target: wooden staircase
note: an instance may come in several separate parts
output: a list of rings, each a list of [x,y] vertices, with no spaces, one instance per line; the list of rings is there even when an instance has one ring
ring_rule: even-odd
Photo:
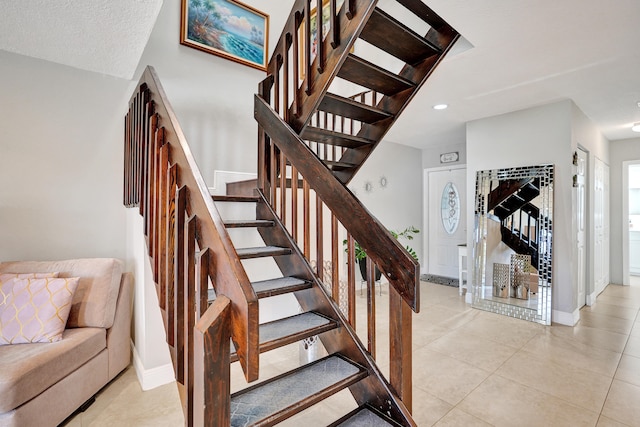
[[[185,425],[230,426],[271,426],[281,422],[346,388],[355,402],[354,410],[325,421],[332,426],[416,426],[411,416],[412,396],[412,311],[419,311],[419,265],[386,229],[345,186],[458,38],[458,34],[420,0],[397,0],[397,6],[421,19],[427,28],[423,37],[377,6],[377,0],[316,1],[296,0],[255,99],[254,116],[259,126],[257,188],[245,195],[210,196],[154,70],[148,67],[132,100],[125,122],[125,160],[124,205],[138,207],[145,220],[145,232],[164,324],[185,414]],[[328,355],[269,379],[260,378],[260,354],[317,336]],[[386,379],[376,364],[376,350],[383,339],[376,333],[376,301],[374,264],[389,280],[389,375]],[[355,275],[355,240],[367,251],[368,269],[365,344],[356,332]],[[292,294],[303,312],[259,325],[259,300]],[[399,73],[387,70],[359,56],[358,39],[385,51],[402,62]],[[280,276],[251,282],[243,263],[256,259],[270,259],[278,268]],[[314,36],[307,22],[313,7],[320,8],[329,7],[328,22],[319,22],[317,28],[328,28],[328,33]],[[251,205],[252,218],[223,218],[219,210],[227,204]],[[247,382],[264,381],[232,393],[230,363],[238,363]],[[263,245],[237,248],[229,233],[257,232]],[[366,89],[357,95],[334,90],[333,80],[346,80]],[[309,55],[313,38],[317,39],[316,57]]]

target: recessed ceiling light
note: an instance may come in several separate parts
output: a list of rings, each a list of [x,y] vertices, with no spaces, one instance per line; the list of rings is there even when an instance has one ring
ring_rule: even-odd
[[[443,110],[449,107],[448,106],[447,104],[437,104],[433,106],[433,109],[438,110]]]
[[[640,132],[640,123],[635,123],[631,128],[632,131],[636,132]]]

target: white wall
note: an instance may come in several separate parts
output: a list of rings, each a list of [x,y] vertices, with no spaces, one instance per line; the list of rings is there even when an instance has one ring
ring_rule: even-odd
[[[623,225],[623,217],[626,221],[626,214],[622,213],[623,199],[623,161],[640,160],[640,138],[633,138],[624,140],[612,141],[610,145],[610,167],[611,179],[610,183],[611,193],[611,226],[610,271],[611,283],[619,284],[623,284],[623,230],[627,230]]]
[[[383,141],[378,146],[353,179],[348,186],[357,196],[372,214],[386,227],[393,230],[400,231],[412,225],[420,230],[420,235],[414,236],[414,240],[400,242],[404,245],[408,245],[416,251],[420,260],[423,260],[422,235],[425,231],[420,228],[423,220],[422,205],[422,177],[421,154],[420,150],[411,147]],[[380,180],[384,176],[388,182],[385,188],[380,185]],[[365,190],[365,183],[370,183],[373,188],[369,193]]]
[[[2,164],[0,173],[0,260],[41,260],[83,257],[125,257],[125,210],[122,204],[122,153],[123,117],[129,85],[128,81],[6,52],[0,50],[0,157]]]
[[[572,170],[571,165],[572,142],[571,124],[574,104],[570,101],[563,101],[552,104],[474,121],[467,124],[467,188],[475,189],[476,172],[481,170],[541,164],[555,164],[554,205],[553,279],[554,283],[553,298],[554,322],[573,323],[574,318],[576,286],[571,267],[574,242],[572,223]],[[474,217],[472,213],[467,219],[468,241],[469,248],[473,246]],[[467,200],[471,213],[474,205],[474,191],[468,191]]]

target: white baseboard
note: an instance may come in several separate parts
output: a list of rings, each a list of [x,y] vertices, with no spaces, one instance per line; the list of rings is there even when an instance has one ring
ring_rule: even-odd
[[[137,377],[143,391],[150,390],[169,383],[175,382],[175,372],[171,363],[148,369],[144,367],[133,342],[131,342],[134,369],[135,369]]]
[[[578,322],[580,317],[579,314],[579,309],[577,309],[572,313],[564,312],[556,310],[552,310],[552,322],[555,323],[564,325],[569,326],[574,326]]]
[[[597,292],[593,292],[592,294],[587,295],[586,300],[586,304],[587,306],[591,306],[594,304],[595,304],[598,294]]]

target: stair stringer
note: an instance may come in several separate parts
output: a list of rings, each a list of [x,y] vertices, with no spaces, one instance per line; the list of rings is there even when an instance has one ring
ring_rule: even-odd
[[[286,230],[260,190],[258,191],[262,200],[256,206],[256,218],[274,221],[275,227],[263,228],[258,230],[266,245],[274,245],[292,248],[292,254],[285,257],[273,257],[284,276],[294,276],[310,281],[314,284],[312,288],[293,293],[304,311],[315,311],[337,322],[340,326],[319,336],[329,354],[340,353],[366,368],[368,372],[368,377],[349,387],[352,394],[359,406],[367,404],[390,417],[405,427],[416,426],[410,412],[399,398],[392,390],[389,384],[379,369],[375,361],[367,351],[339,307],[329,295],[293,239]]]

